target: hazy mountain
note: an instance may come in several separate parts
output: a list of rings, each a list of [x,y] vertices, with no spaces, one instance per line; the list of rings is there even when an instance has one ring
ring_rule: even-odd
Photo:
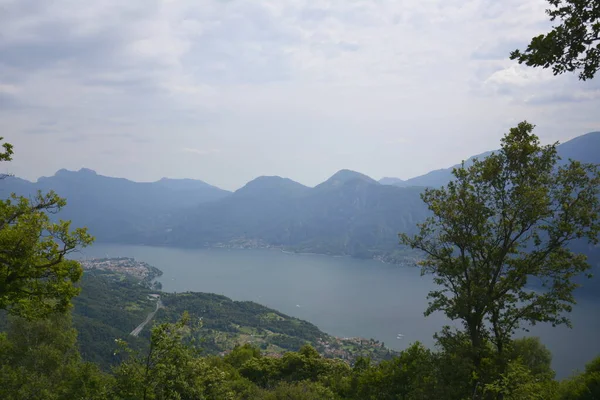
[[[234,197],[273,197],[292,197],[306,193],[310,188],[290,179],[277,176],[261,176],[247,183],[246,185],[234,192]]]
[[[381,184],[386,185],[393,185],[398,186],[400,187],[405,186],[405,181],[401,179],[392,177],[384,177],[377,181]]]
[[[423,187],[440,187],[448,183],[453,177],[452,172],[453,168],[457,168],[461,165],[460,163],[448,168],[435,170],[423,175],[412,178],[406,180],[402,180],[397,178],[385,178],[379,181],[383,184],[404,187],[418,186]],[[464,162],[466,166],[472,165],[474,159],[483,159],[493,152],[489,151],[484,153],[471,157]]]
[[[23,195],[31,196],[39,190],[46,192],[52,189],[67,200],[67,206],[57,217],[72,220],[75,226],[87,226],[92,234],[102,241],[120,241],[142,233],[149,229],[156,229],[167,222],[175,210],[191,207],[203,203],[218,200],[230,195],[230,193],[201,181],[163,179],[157,182],[134,182],[126,179],[102,176],[89,169],[82,169],[78,171],[63,170],[50,177],[42,177],[36,182],[31,182],[17,178],[8,178],[0,181],[0,195],[5,197],[12,192]]]
[[[413,229],[415,223],[425,216],[425,208],[419,198],[420,189],[384,186],[367,176],[353,171],[343,170],[312,189],[291,180],[277,177],[261,177],[254,180],[225,199],[200,206],[180,215],[164,231],[143,238],[144,243],[189,246],[202,246],[209,245],[250,247],[272,245],[300,251],[368,257],[390,253],[397,247],[397,232]]]
[[[558,153],[565,163],[569,159],[577,160],[582,162],[600,164],[600,131],[595,131],[577,137],[558,146]]]
[[[332,176],[324,182],[316,186],[315,189],[320,190],[325,190],[338,188],[350,182],[354,182],[356,183],[361,182],[364,184],[378,184],[375,180],[361,173],[345,169],[344,169],[337,172]]]
[[[600,131],[585,134],[563,143],[558,146],[558,154],[562,158],[562,162],[566,162],[571,159],[583,162],[600,164]],[[412,178],[404,181],[397,178],[383,178],[379,182],[383,184],[405,187],[410,186],[422,186],[439,187],[445,185],[453,178],[452,169],[461,166],[457,164],[449,168],[435,170],[423,175]],[[465,162],[467,166],[471,164],[474,158],[482,159],[492,153],[492,150],[484,153],[471,157]]]
[[[174,179],[165,177],[155,182],[150,183],[154,186],[167,188],[176,191],[196,191],[205,195],[213,195],[218,193],[227,192],[200,180],[190,179]],[[217,196],[218,199],[222,196]]]
[[[60,170],[53,177],[41,178],[35,183],[16,178],[10,178],[0,181],[0,195],[6,196],[12,191],[28,195],[39,189],[45,191],[52,189],[68,200],[68,205],[59,217],[73,220],[74,226],[87,226],[99,241],[196,247],[205,246],[251,247],[274,246],[300,251],[362,257],[375,257],[393,258],[399,250],[397,232],[414,232],[417,224],[427,215],[427,209],[419,198],[424,186],[440,186],[450,179],[450,169],[439,170],[405,181],[398,181],[393,185],[382,184],[363,174],[348,170],[341,170],[319,185],[311,188],[289,179],[276,176],[265,176],[254,179],[232,194],[198,180],[164,178],[156,182],[138,183],[124,179],[101,176],[90,170],[75,171]],[[559,146],[561,157],[600,163],[600,131],[576,138]],[[600,249],[581,244],[579,248],[589,254],[594,263],[600,263]],[[477,156],[485,157],[489,152]]]

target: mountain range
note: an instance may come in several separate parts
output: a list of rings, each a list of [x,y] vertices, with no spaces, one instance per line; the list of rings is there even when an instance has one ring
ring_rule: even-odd
[[[595,131],[577,137],[558,146],[558,153],[561,158],[558,164],[563,164],[567,162],[571,159],[586,163],[600,163],[600,131]],[[449,168],[435,170],[420,176],[415,177],[407,180],[391,177],[384,177],[378,182],[386,185],[392,185],[400,187],[417,186],[440,187],[446,184],[453,178],[452,173],[453,168],[458,168],[462,164],[457,164]],[[494,151],[488,151],[472,157],[464,161],[466,166],[472,165],[474,159],[483,159],[489,155]]]
[[[75,171],[60,170],[54,176],[41,178],[34,182],[16,178],[0,180],[0,197],[6,197],[12,192],[24,195],[52,189],[68,200],[68,205],[60,214],[60,219],[72,219],[74,226],[87,226],[92,234],[101,242],[192,247],[277,247],[294,251],[381,259],[393,262],[413,259],[415,255],[398,246],[398,232],[414,232],[417,223],[425,218],[427,211],[419,196],[425,186],[441,187],[452,178],[450,167],[404,181],[394,178],[387,178],[377,181],[363,174],[348,170],[341,170],[324,182],[314,187],[305,186],[290,179],[274,176],[260,176],[232,193],[198,180],[164,178],[156,182],[142,183],[99,175],[88,169]],[[600,132],[592,132],[561,144],[557,149],[564,162],[569,159],[600,164]],[[600,263],[600,249],[585,247],[594,263]],[[489,152],[476,156],[485,158]],[[473,156],[465,162],[472,163]]]
[[[0,181],[0,198],[6,198],[13,192],[22,195],[31,196],[39,190],[46,192],[52,189],[67,200],[68,206],[57,216],[63,219],[71,219],[75,226],[86,226],[99,241],[119,241],[164,224],[175,210],[190,208],[205,202],[216,201],[230,195],[231,193],[198,180],[184,179],[162,179],[153,183],[135,182],[126,179],[102,176],[91,170],[86,168],[76,171],[60,170],[50,177],[43,177],[34,182],[12,177]]]

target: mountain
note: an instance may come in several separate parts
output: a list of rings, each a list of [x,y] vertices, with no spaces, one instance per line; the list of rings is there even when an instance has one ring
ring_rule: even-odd
[[[582,162],[600,164],[600,131],[595,131],[580,136],[561,144],[557,147],[558,155],[562,158],[561,162],[564,163],[571,159]],[[412,186],[417,186],[440,187],[446,184],[453,179],[452,170],[454,168],[460,167],[460,163],[448,168],[435,170],[423,175],[412,178],[404,181],[397,178],[383,178],[379,182],[386,185],[391,185],[403,187]],[[481,159],[486,157],[492,153],[492,150],[484,153],[471,157],[465,161],[466,166],[471,165],[475,158]]]
[[[384,178],[378,182],[382,184],[403,187],[409,187],[413,186],[422,187],[440,187],[446,184],[453,179],[452,170],[461,166],[461,164],[457,164],[449,168],[435,170],[426,174],[405,180],[403,180],[396,178]],[[472,165],[473,161],[476,159],[483,159],[492,153],[492,151],[488,151],[471,157],[464,162],[466,166]]]
[[[316,186],[315,189],[320,190],[326,190],[338,188],[350,182],[361,182],[364,184],[378,184],[375,180],[365,175],[351,170],[344,169],[337,172],[332,176],[324,182]]]
[[[392,177],[384,177],[378,181],[380,184],[387,185],[393,185],[398,186],[400,187],[405,186],[404,183],[405,181],[401,179]]]
[[[565,162],[570,159],[576,160],[582,162],[600,164],[600,131],[595,131],[577,137],[558,146],[558,153],[564,163]]]
[[[442,169],[405,181],[398,181],[388,178],[384,183],[394,181],[394,185],[386,185],[356,171],[340,170],[325,181],[312,188],[286,178],[275,176],[258,177],[233,193],[222,190],[201,181],[186,179],[162,179],[156,182],[140,183],[98,175],[92,170],[83,169],[79,171],[60,170],[54,176],[40,179],[35,183],[16,178],[10,178],[0,181],[0,195],[6,196],[12,191],[28,195],[39,189],[45,191],[52,189],[67,199],[68,205],[59,216],[64,219],[72,219],[74,226],[86,226],[99,241],[121,243],[191,247],[276,247],[294,251],[381,259],[396,262],[415,256],[398,245],[397,232],[415,233],[417,224],[429,214],[420,197],[424,186],[441,186],[451,178],[451,169]],[[600,162],[600,131],[578,137],[558,147],[560,156],[590,162]],[[582,245],[581,250],[590,255],[594,263],[600,263],[600,249]],[[488,152],[476,156],[482,159]],[[465,162],[470,165],[474,156]]]
[[[178,191],[198,191],[200,192],[205,191],[205,194],[212,193],[218,193],[222,191],[222,190],[205,182],[200,180],[188,179],[173,179],[164,177],[157,181],[152,183],[154,186],[167,188],[171,190]],[[219,189],[216,191],[213,189]]]
[[[237,190],[234,194],[235,197],[288,197],[294,197],[306,193],[310,188],[290,179],[277,176],[261,176],[249,182],[243,187]]]
[[[181,213],[173,219],[167,228],[140,238],[132,238],[146,244],[185,246],[262,247],[275,246],[297,251],[371,258],[392,253],[398,246],[397,232],[414,229],[415,223],[425,217],[426,210],[419,197],[420,188],[401,188],[382,185],[368,176],[350,170],[341,170],[315,188],[309,188],[291,180],[277,177],[261,177],[254,180],[228,197],[219,201],[200,205]]]
[[[0,195],[5,198],[12,192],[22,195],[31,196],[39,190],[46,192],[52,189],[67,200],[67,205],[58,216],[62,219],[69,219],[73,221],[74,226],[87,226],[92,234],[100,241],[112,241],[117,242],[163,225],[168,221],[175,210],[191,207],[203,203],[219,200],[230,195],[231,193],[203,182],[189,179],[183,180],[162,179],[157,182],[134,182],[126,179],[103,176],[90,169],[84,169],[73,171],[62,169],[52,176],[39,178],[35,183],[12,177],[0,181]]]

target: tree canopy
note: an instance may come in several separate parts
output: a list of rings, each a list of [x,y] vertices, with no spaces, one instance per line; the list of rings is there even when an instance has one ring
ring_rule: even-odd
[[[470,168],[463,166],[453,171],[455,179],[442,189],[427,189],[422,196],[432,215],[419,226],[420,232],[413,236],[401,234],[401,242],[424,252],[427,257],[421,262],[423,274],[433,274],[434,280],[441,288],[429,294],[430,302],[426,314],[442,310],[450,319],[462,322],[471,348],[474,368],[479,373],[485,358],[491,353],[501,364],[500,373],[506,366],[505,354],[515,331],[535,323],[569,324],[567,314],[575,302],[573,291],[577,285],[572,279],[589,269],[586,257],[570,250],[568,244],[576,240],[586,240],[594,244],[598,242],[600,203],[600,173],[598,166],[571,161],[559,167],[555,144],[543,146],[532,132],[535,126],[523,121],[503,138],[501,150],[482,160],[476,160]]]
[[[41,317],[55,311],[64,311],[69,307],[71,298],[77,294],[79,290],[72,284],[79,280],[83,271],[77,261],[67,259],[66,256],[78,248],[90,244],[93,239],[83,228],[71,230],[69,221],[51,222],[50,215],[59,211],[66,205],[66,201],[51,191],[45,194],[39,192],[32,199],[13,194],[7,199],[0,200],[0,309],[6,309],[15,314],[28,317]],[[4,150],[0,155],[0,161],[11,161],[12,145],[3,143]]]
[[[592,79],[600,67],[600,0],[548,0],[551,8],[546,10],[551,22],[560,21],[560,25],[554,26],[549,33],[537,36],[532,39],[525,51],[515,50],[510,54],[510,58],[524,64],[535,67],[552,68],[555,75],[567,72],[579,71],[579,78],[583,80]]]

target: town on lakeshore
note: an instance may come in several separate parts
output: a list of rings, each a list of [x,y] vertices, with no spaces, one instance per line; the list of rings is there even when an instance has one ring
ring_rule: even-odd
[[[81,265],[84,270],[101,270],[124,274],[145,282],[149,282],[163,274],[158,268],[154,267],[143,261],[138,261],[133,258],[127,257],[118,257],[116,258],[97,258],[82,260]]]

